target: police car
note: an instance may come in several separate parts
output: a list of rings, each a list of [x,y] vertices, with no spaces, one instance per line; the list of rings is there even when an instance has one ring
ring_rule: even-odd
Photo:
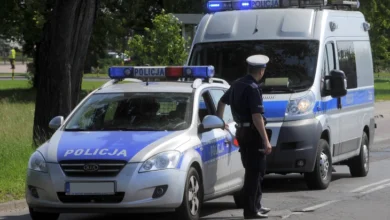
[[[122,212],[175,212],[180,219],[198,219],[203,202],[209,200],[239,191],[242,187],[244,172],[234,137],[235,128],[229,106],[226,107],[223,119],[215,116],[217,104],[220,98],[229,87],[228,83],[221,79],[214,78],[214,66],[125,67],[121,66],[109,68],[110,81],[88,95],[71,113],[67,118],[57,116],[51,120],[49,126],[56,131],[51,138],[34,152],[29,160],[26,187],[26,198],[32,219],[57,219],[61,213]],[[227,124],[231,129],[224,129]]]

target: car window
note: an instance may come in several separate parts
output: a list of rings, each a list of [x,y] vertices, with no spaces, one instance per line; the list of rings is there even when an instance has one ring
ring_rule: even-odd
[[[199,117],[199,121],[197,122],[201,123],[206,115],[212,115],[214,114],[212,100],[210,100],[210,95],[208,91],[204,91],[199,98],[199,109],[198,113]]]
[[[132,130],[143,131],[166,130],[180,130],[188,128],[191,123],[191,118],[192,110],[190,104],[191,93],[155,93],[149,92],[147,93],[130,93],[94,94],[77,110],[65,127],[65,131],[76,130],[96,131],[117,130]]]
[[[218,103],[221,98],[225,92],[224,90],[220,89],[212,89],[211,91],[210,89],[210,94],[213,100],[213,104],[215,105],[215,109],[217,109]],[[232,115],[231,108],[228,104],[227,106],[226,104],[223,116],[223,121],[224,119],[225,123],[229,123],[233,121],[233,117]]]

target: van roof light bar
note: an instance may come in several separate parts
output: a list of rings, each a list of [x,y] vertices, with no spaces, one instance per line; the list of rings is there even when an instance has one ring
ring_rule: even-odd
[[[270,9],[273,8],[317,8],[321,9],[326,8],[339,9],[339,7],[353,8],[359,8],[360,5],[359,0],[332,0],[331,4],[328,0],[209,0],[207,3],[207,12],[211,13],[223,11],[242,10]]]

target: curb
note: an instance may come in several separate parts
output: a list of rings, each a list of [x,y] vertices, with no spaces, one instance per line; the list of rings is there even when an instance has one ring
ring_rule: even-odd
[[[14,210],[27,208],[27,205],[26,200],[22,199],[24,200],[18,200],[4,203],[0,203],[0,213],[3,212],[14,211]]]

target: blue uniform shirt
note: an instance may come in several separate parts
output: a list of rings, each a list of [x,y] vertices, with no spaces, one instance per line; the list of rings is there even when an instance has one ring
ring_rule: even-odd
[[[264,109],[263,105],[262,92],[256,81],[252,76],[249,74],[235,81],[223,96],[221,100],[224,104],[230,105],[234,120],[238,123],[252,122],[252,114],[259,113],[264,114]]]

